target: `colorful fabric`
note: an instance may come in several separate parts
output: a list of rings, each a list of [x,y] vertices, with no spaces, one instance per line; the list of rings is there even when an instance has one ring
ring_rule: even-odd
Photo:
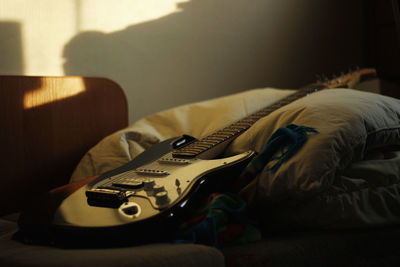
[[[275,131],[259,154],[252,159],[235,183],[234,190],[238,191],[248,184],[252,180],[263,170],[268,163],[273,162],[275,163],[266,170],[274,172],[278,170],[280,166],[298,152],[308,139],[308,133],[319,133],[316,129],[309,127],[290,124],[285,127],[282,127]],[[279,154],[279,156],[275,155]]]
[[[175,243],[197,243],[209,245],[216,247],[241,244],[256,241],[261,239],[261,234],[254,222],[250,221],[245,213],[248,204],[237,195],[229,193],[223,194],[214,193],[209,196],[206,206],[197,212],[196,216],[187,222],[182,226],[183,230],[176,235]]]
[[[249,220],[246,214],[247,203],[237,195],[232,193],[214,194],[210,195],[205,207],[198,211],[195,217],[188,221],[183,227],[184,230],[178,233],[176,243],[186,242],[206,244],[217,247],[242,244],[256,241],[261,239],[261,233],[254,221]],[[271,161],[277,161],[267,170],[275,171],[301,148],[308,139],[308,133],[319,133],[316,129],[308,127],[291,124],[287,126],[279,128],[271,137],[261,152],[250,162],[241,175],[238,180],[244,181],[248,181],[252,179]],[[280,156],[274,156],[280,151]]]
[[[262,150],[249,164],[246,168],[243,174],[245,175],[248,172],[254,175],[260,172],[268,163],[272,161],[277,161],[268,169],[274,172],[286,161],[296,153],[304,144],[308,138],[308,133],[319,133],[316,129],[309,127],[303,126],[299,126],[294,124],[290,124],[285,127],[282,127],[275,131],[267,143]],[[274,156],[277,152],[278,154],[280,149],[280,156]]]

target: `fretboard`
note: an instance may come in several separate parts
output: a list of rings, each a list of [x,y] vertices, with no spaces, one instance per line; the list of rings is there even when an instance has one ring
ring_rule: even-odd
[[[249,128],[256,122],[260,119],[268,115],[274,111],[292,102],[309,94],[323,89],[323,87],[319,88],[314,88],[299,90],[292,94],[267,107],[264,108],[222,129],[215,132],[208,136],[201,139],[195,141],[183,147],[176,150],[172,153],[173,157],[184,158],[193,158],[199,155],[204,152],[209,150],[229,140],[232,140],[238,136]]]

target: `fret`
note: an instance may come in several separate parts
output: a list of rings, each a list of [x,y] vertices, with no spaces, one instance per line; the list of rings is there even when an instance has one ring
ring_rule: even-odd
[[[251,127],[249,126],[245,127],[241,126],[238,126],[232,125],[230,128],[237,131],[238,132],[242,132],[248,129],[249,128]]]
[[[257,120],[259,119],[261,115],[259,114],[263,113],[263,110],[259,110],[259,111],[254,113],[247,117],[249,118],[247,119],[254,120],[254,119]]]
[[[264,113],[267,115],[271,113],[280,107],[281,106],[276,105],[275,106],[270,108],[265,108],[267,109],[263,110],[263,114]]]
[[[204,146],[202,141],[199,141],[198,147],[202,149],[209,149],[213,147],[214,146],[216,145],[214,144],[204,144]]]
[[[261,116],[257,114],[254,114],[250,115],[247,119],[253,124],[262,117],[263,116]]]
[[[255,121],[253,120],[249,120],[248,118],[244,118],[246,119],[243,119],[238,122],[243,123],[244,123],[249,125],[249,127],[253,125]]]
[[[220,144],[222,142],[227,139],[225,138],[227,137],[221,137],[217,138],[214,138],[216,139],[211,141],[216,145]],[[208,142],[208,140],[205,140],[205,142]],[[203,140],[202,138],[201,141]]]
[[[201,140],[199,141],[194,144],[193,144],[196,149],[198,148],[201,149],[208,149],[211,147],[208,145],[203,145],[201,141]]]
[[[256,113],[258,115],[264,114],[268,114],[272,112],[281,106],[277,105],[274,105],[263,109]]]
[[[216,134],[216,133],[211,136],[209,136],[209,138],[213,138],[213,142],[221,143],[222,142],[228,138],[229,138],[234,135],[230,134],[232,133],[226,134],[220,134],[222,133]],[[202,138],[201,141],[203,140]]]
[[[213,146],[219,143],[220,142],[210,141],[205,139],[201,139],[200,142],[207,145]]]
[[[239,127],[248,128],[252,126],[252,125],[251,123],[247,123],[240,121],[237,122],[232,125],[236,125]]]
[[[200,151],[186,147],[184,147],[182,148],[176,151],[178,151],[184,153],[197,153]]]
[[[238,122],[232,124],[228,127],[237,129],[240,128],[247,128],[251,126],[250,124],[245,124]]]
[[[204,141],[202,140],[207,141],[211,140],[209,141],[216,143],[220,143],[222,139],[222,138],[215,137],[211,136],[207,136],[209,137],[204,137],[206,138],[200,140]]]
[[[262,117],[263,110],[261,110],[259,111],[255,113],[254,113],[247,118],[254,121],[253,122],[257,120],[261,117]]]
[[[243,131],[244,130],[248,128],[237,126],[236,127],[233,123],[232,125],[226,128],[226,130],[230,131],[239,132]]]
[[[261,114],[264,114],[273,110],[274,110],[274,107],[270,107],[262,109],[261,110],[255,113],[256,116],[257,114],[257,116]]]
[[[286,104],[282,104],[286,101],[285,100],[284,98],[280,103],[277,103],[269,107],[270,110],[273,111],[285,105]]]
[[[227,134],[225,138],[224,136],[224,139],[228,139],[239,134],[240,133],[242,132],[240,131],[235,131],[231,130],[233,131],[228,130],[224,130],[224,134],[225,133]]]
[[[182,148],[182,149],[179,150],[183,151],[188,152],[193,152],[197,153],[202,151],[204,149],[193,147],[192,145],[194,144],[191,144],[187,146]]]
[[[224,141],[242,132],[247,129],[224,129],[212,134],[212,137],[214,137],[218,139],[220,143],[221,142]]]
[[[284,107],[282,106],[284,106],[292,102],[293,101],[288,101],[284,100],[280,103],[283,104],[276,108]]]
[[[222,138],[222,139],[231,137],[233,135],[230,133],[224,133],[220,131],[217,132],[211,135],[214,137],[221,138]]]
[[[258,121],[258,120],[267,115],[271,113],[272,112],[266,111],[261,111],[263,112],[259,112],[253,117],[257,117],[256,118],[254,122]]]
[[[227,134],[223,135],[218,135],[214,137],[218,138],[218,143],[220,143],[232,137],[233,136],[235,135],[233,134]]]
[[[184,150],[196,151],[203,150],[204,148],[208,149],[207,148],[206,146],[203,146],[199,144],[200,142],[201,141],[197,141],[191,144],[186,147],[182,148]]]

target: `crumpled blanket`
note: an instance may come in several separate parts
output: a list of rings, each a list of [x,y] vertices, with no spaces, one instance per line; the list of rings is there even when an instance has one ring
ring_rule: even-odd
[[[272,167],[271,162],[246,186],[240,189],[240,195],[249,201],[249,205],[257,210],[259,216],[269,223],[282,226],[291,225],[330,228],[363,227],[400,223],[400,100],[385,96],[348,89],[328,89],[317,92],[288,104],[256,122],[251,128],[231,142],[223,154],[229,156],[249,150],[260,152],[271,136],[278,128],[290,124],[304,125],[317,129],[319,133],[308,140],[302,149],[273,172],[267,171]],[[126,163],[152,144],[184,133],[199,138],[206,136],[294,92],[293,90],[282,90],[268,88],[247,91],[242,93],[173,108],[144,118],[103,140],[86,154],[72,176],[71,181],[75,181],[107,171]]]
[[[175,234],[175,243],[199,243],[216,247],[221,247],[242,244],[261,240],[261,232],[256,225],[256,221],[250,220],[247,214],[247,203],[240,196],[228,192],[224,194],[215,193],[210,195],[203,208],[196,212],[195,216],[181,226],[183,229]],[[316,129],[308,127],[291,124],[287,126],[279,128],[271,137],[260,153],[252,159],[234,183],[238,186],[242,184],[246,185],[252,179],[257,176],[267,163],[271,161],[275,161],[274,165],[268,170],[274,172],[285,162],[298,152],[308,139],[308,133],[319,133]]]

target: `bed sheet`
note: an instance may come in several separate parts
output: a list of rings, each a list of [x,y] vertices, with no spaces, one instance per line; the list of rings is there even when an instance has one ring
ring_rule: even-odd
[[[302,149],[275,172],[270,172],[268,164],[252,182],[241,190],[241,194],[258,213],[259,217],[270,225],[284,226],[289,225],[329,228],[363,227],[380,225],[397,224],[400,220],[400,100],[384,96],[350,89],[327,89],[297,100],[277,110],[256,122],[252,127],[233,141],[224,152],[225,156],[233,155],[249,150],[260,151],[274,131],[291,123],[316,128],[320,133],[310,137]],[[263,88],[174,108],[146,117],[104,139],[84,156],[70,180],[75,181],[111,170],[129,161],[150,146],[166,139],[183,134],[189,134],[199,139],[291,94],[295,90],[281,90],[273,88]]]

